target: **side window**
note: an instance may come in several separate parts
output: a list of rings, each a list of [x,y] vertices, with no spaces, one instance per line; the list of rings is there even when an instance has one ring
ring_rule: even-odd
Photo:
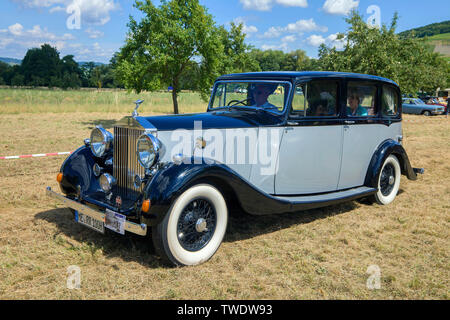
[[[376,107],[376,102],[377,86],[365,83],[353,82],[349,82],[347,90],[347,106],[346,108],[347,116],[352,117],[359,117],[376,116],[377,112]]]
[[[388,86],[383,85],[383,90],[381,106],[383,116],[396,116],[398,113],[398,103],[399,99],[397,91],[393,88],[389,86]]]
[[[338,84],[336,81],[322,80],[317,81],[312,81],[308,83],[300,84],[296,86],[293,99],[291,117],[295,118],[304,117],[331,117],[337,115],[337,98]]]

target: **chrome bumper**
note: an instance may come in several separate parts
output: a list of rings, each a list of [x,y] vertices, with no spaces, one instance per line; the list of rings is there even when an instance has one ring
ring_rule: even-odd
[[[67,206],[90,217],[105,222],[105,214],[99,211],[77,202],[70,199],[51,190],[51,188],[47,186],[46,192],[47,196],[58,200],[62,202]],[[126,220],[124,228],[126,232],[127,231],[138,235],[145,236],[147,233],[147,224],[137,224]]]

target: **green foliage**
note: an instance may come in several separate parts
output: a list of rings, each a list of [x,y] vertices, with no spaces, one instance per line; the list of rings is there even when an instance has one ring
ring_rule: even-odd
[[[398,34],[401,39],[410,38],[414,37],[419,38],[429,37],[437,35],[446,33],[450,33],[450,20],[449,20],[438,23],[435,23],[425,26],[405,31]]]
[[[261,71],[258,63],[249,52],[253,48],[245,43],[245,35],[242,30],[244,28],[242,23],[238,25],[232,22],[231,25],[230,31],[227,31],[224,26],[220,26],[218,30],[221,38],[221,42],[224,47],[223,51],[224,55],[221,60],[220,74],[240,73],[242,72]]]
[[[25,83],[34,86],[48,86],[50,82],[51,77],[56,76],[60,76],[60,61],[59,52],[54,48],[47,44],[43,44],[40,48],[35,48],[28,50],[21,64],[21,72],[25,79]]]
[[[259,68],[253,71],[299,71],[312,70],[313,64],[313,60],[307,57],[306,52],[300,49],[286,54],[282,51],[278,50],[267,50],[263,51],[258,49],[251,50],[251,58],[255,60]]]
[[[346,44],[343,52],[322,45],[319,50],[319,62],[322,70],[333,71],[351,72],[375,75],[385,77],[393,80],[399,84],[403,92],[415,94],[419,91],[428,92],[433,92],[439,87],[446,86],[448,64],[437,54],[429,51],[423,40],[417,39],[402,39],[395,33],[398,17],[396,13],[389,28],[385,24],[379,29],[369,27],[357,12],[353,11],[347,21],[349,28],[345,35],[340,35],[341,40],[345,37]]]
[[[180,84],[180,79],[184,71],[195,61],[198,65],[197,74],[192,80],[195,84],[195,88],[205,96],[209,95],[209,89],[214,80],[219,73],[224,48],[219,33],[211,15],[208,14],[206,8],[200,5],[198,0],[183,0],[161,1],[160,7],[155,7],[150,0],[136,2],[134,6],[145,15],[139,23],[130,16],[129,31],[125,46],[121,48],[117,65],[117,71],[126,88],[139,92],[143,90],[157,90],[163,87],[173,86],[173,95],[174,113],[178,113],[178,105],[177,96],[181,89]]]

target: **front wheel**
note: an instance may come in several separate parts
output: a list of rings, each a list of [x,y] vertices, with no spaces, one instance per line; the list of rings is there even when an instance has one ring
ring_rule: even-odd
[[[391,154],[384,163],[379,176],[378,181],[378,190],[374,197],[377,203],[383,205],[387,205],[393,202],[399,191],[401,174],[401,169],[399,161],[397,157]]]
[[[198,265],[210,259],[218,249],[222,241],[226,231],[228,220],[228,212],[225,200],[221,192],[211,185],[205,184],[199,184],[190,188],[178,197],[172,205],[162,223],[152,228],[152,236],[155,249],[162,258],[178,266]]]
[[[424,110],[423,115],[428,117],[432,115],[430,111],[425,111]]]

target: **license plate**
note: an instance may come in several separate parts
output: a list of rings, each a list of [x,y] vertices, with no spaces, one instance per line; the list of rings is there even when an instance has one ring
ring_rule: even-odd
[[[122,235],[126,234],[125,233],[125,228],[124,228],[126,220],[126,216],[107,209],[106,211],[105,218],[105,227],[109,229]]]
[[[104,225],[103,221],[95,219],[91,217],[77,211],[76,210],[75,219],[75,220],[79,223],[88,227],[103,234],[104,234]]]

